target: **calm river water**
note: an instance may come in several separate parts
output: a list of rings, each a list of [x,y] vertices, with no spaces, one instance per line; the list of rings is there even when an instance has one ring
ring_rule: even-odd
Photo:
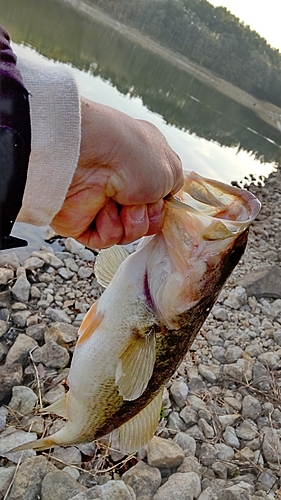
[[[0,0],[1,23],[8,29],[12,37],[14,50],[18,55],[41,61],[47,58],[51,64],[67,64],[74,73],[82,95],[86,97],[119,109],[137,118],[147,119],[159,127],[181,158],[185,169],[194,170],[201,174],[227,182],[235,181],[243,183],[252,173],[257,180],[261,176],[266,176],[280,164],[281,148],[281,136],[279,131],[259,119],[251,110],[240,105],[148,49],[127,39],[120,29],[114,29],[102,23],[92,16],[77,11],[62,0]]]

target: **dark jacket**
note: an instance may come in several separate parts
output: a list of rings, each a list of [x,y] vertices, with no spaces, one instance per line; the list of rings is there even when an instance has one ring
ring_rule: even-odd
[[[26,241],[10,236],[13,225],[22,205],[22,201],[26,180],[27,170],[31,146],[31,139],[30,116],[28,97],[28,92],[24,86],[19,72],[16,67],[16,57],[11,48],[9,35],[5,29],[0,26],[0,249],[26,245]]]

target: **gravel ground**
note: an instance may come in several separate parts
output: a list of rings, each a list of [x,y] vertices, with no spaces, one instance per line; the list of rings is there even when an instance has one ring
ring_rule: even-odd
[[[281,236],[279,230],[281,219],[281,174],[271,174],[264,187],[250,186],[263,204],[261,213],[251,229],[248,246],[242,261],[233,273],[189,352],[165,390],[161,423],[155,436],[146,448],[131,456],[121,455],[107,437],[96,442],[36,454],[31,450],[21,453],[6,454],[7,450],[19,443],[56,432],[62,424],[62,420],[39,414],[40,405],[50,404],[66,393],[66,380],[79,326],[87,310],[102,291],[95,280],[93,269],[95,254],[71,239],[64,240],[60,251],[54,253],[51,246],[35,251],[22,263],[14,252],[0,255],[0,423],[0,500],[54,500],[118,499],[131,500],[244,500],[281,499],[281,412],[280,408],[281,394]]]

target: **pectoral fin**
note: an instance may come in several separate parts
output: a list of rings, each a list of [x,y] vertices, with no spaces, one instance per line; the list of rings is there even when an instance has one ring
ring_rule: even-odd
[[[67,409],[68,403],[67,405],[68,399],[68,393],[61,398],[53,403],[47,407],[40,410],[40,413],[52,413],[57,415],[63,418],[68,418],[68,407]]]
[[[97,257],[95,263],[94,270],[96,277],[98,283],[102,286],[106,288],[109,284],[115,274],[117,270],[124,260],[128,257],[129,253],[122,247],[117,245],[115,245],[107,249],[102,250]]]
[[[121,356],[116,370],[115,379],[119,392],[125,400],[134,400],[141,396],[145,390],[152,375],[156,357],[156,343],[154,331],[152,327],[148,333],[133,335],[130,343]]]
[[[161,389],[153,400],[139,413],[124,424],[118,429],[119,433],[119,444],[120,450],[124,453],[131,453],[139,449],[151,440],[156,430],[159,421],[162,404],[163,389]]]

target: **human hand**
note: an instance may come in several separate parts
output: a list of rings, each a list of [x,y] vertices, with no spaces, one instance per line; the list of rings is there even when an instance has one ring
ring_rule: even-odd
[[[164,136],[155,126],[148,122],[134,119],[115,109],[81,98],[82,134],[79,162],[62,207],[50,224],[59,235],[72,237],[91,248],[105,248],[115,244],[129,243],[145,235],[153,234],[161,229],[164,216],[164,205],[163,198],[170,193],[175,194],[183,185],[183,174],[179,157],[170,147]]]

